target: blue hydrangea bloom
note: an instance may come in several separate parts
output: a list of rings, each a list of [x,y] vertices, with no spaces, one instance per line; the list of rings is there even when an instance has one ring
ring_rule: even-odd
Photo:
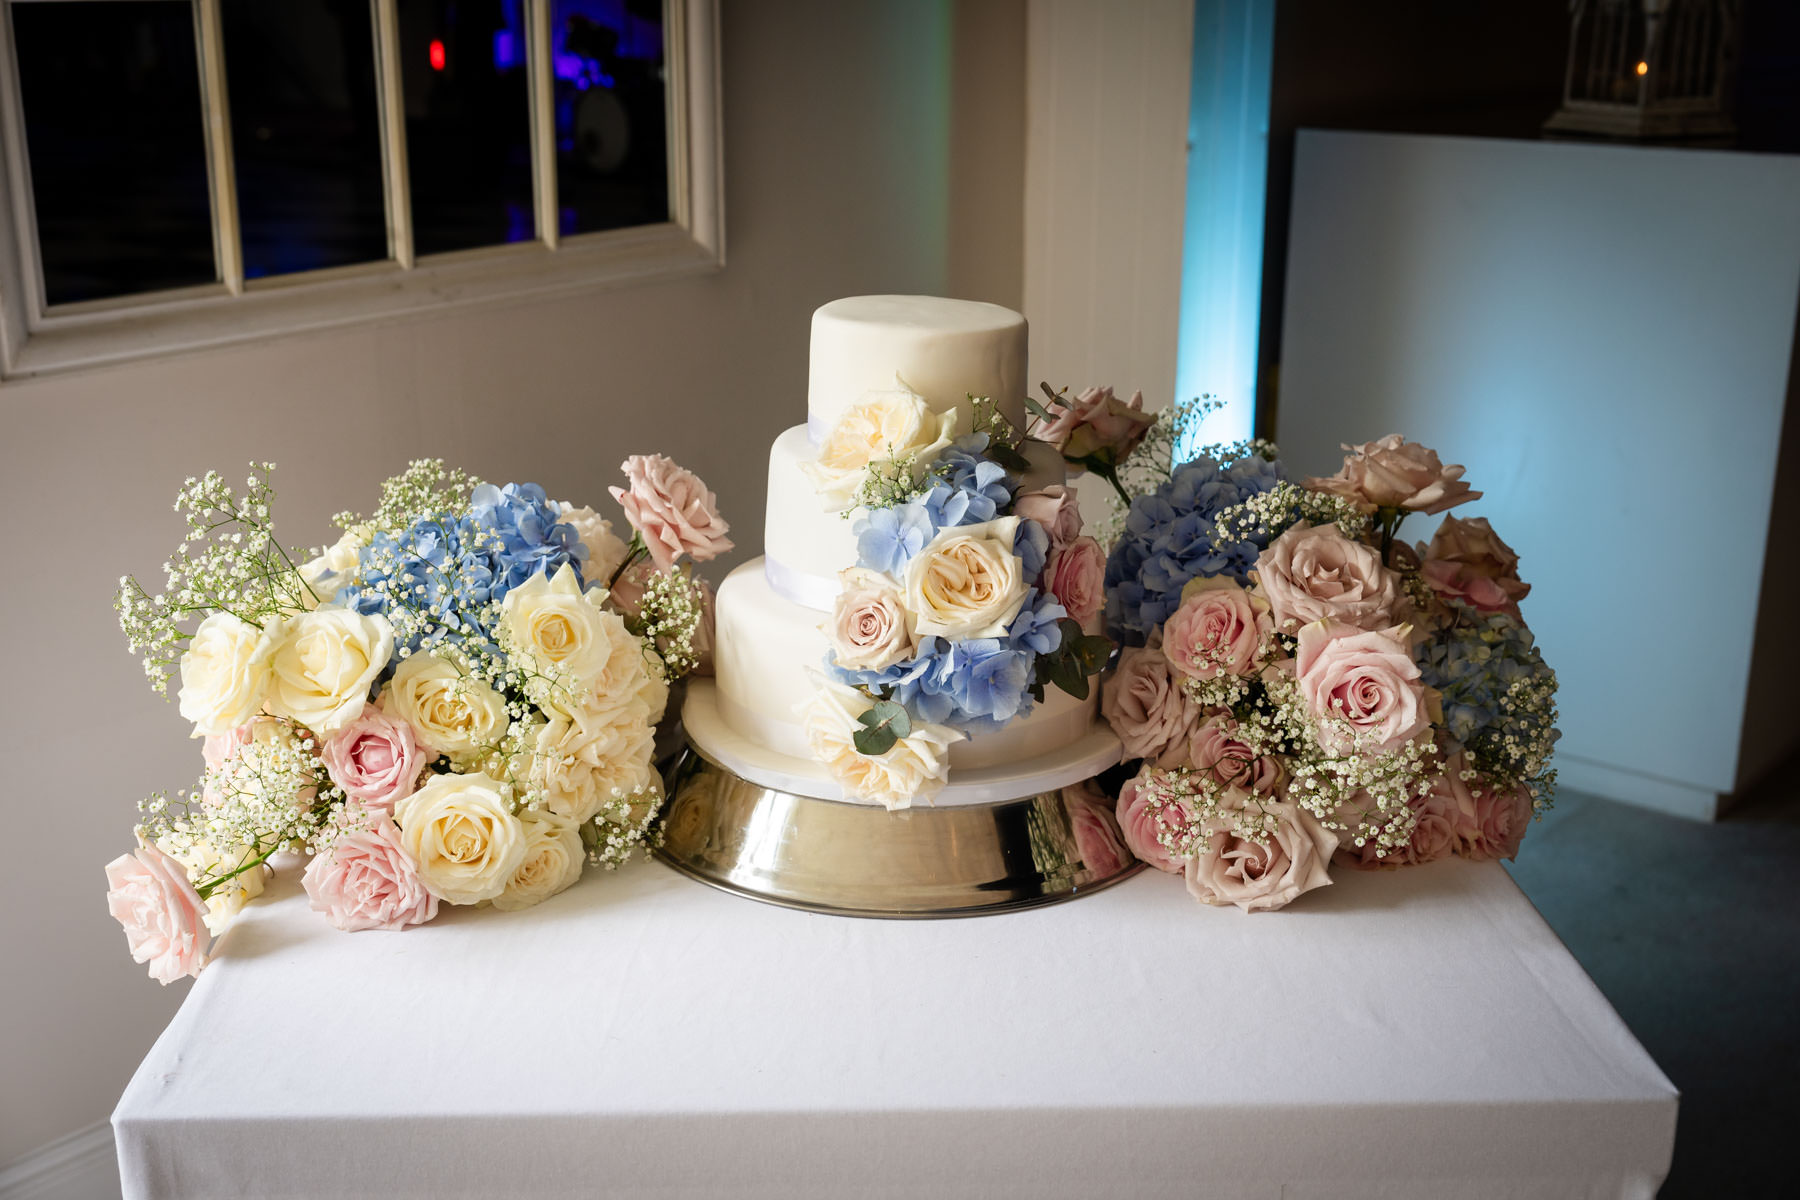
[[[388,613],[391,596],[405,596],[405,608],[427,614],[436,628],[429,636],[415,632],[402,643],[413,649],[442,640],[473,640],[491,646],[492,632],[475,613],[480,607],[502,596],[501,578],[505,568],[500,555],[491,551],[491,536],[469,518],[447,513],[419,520],[398,535],[378,532],[361,552],[356,579],[339,594],[338,603],[363,614]]]
[[[564,563],[572,564],[579,576],[587,552],[573,526],[561,520],[560,512],[538,484],[508,484],[501,489],[485,483],[474,489],[470,519],[477,525],[494,533],[500,540],[498,598],[536,574],[554,575]]]
[[[1009,645],[1036,655],[1051,654],[1061,646],[1062,634],[1057,622],[1069,615],[1054,595],[1034,588],[1029,590],[1020,612],[1008,629],[1007,640]]]
[[[1509,738],[1522,745],[1547,732],[1553,713],[1524,710],[1514,705],[1510,713],[1502,701],[1516,682],[1549,673],[1531,633],[1521,621],[1507,613],[1484,613],[1467,605],[1454,604],[1457,620],[1414,651],[1424,683],[1441,692],[1446,729],[1462,744],[1478,754],[1498,755]]]
[[[1109,556],[1105,580],[1108,595],[1105,619],[1112,634],[1126,645],[1142,645],[1150,632],[1176,610],[1183,585],[1195,578],[1227,575],[1242,583],[1268,540],[1264,536],[1220,543],[1213,522],[1219,511],[1268,490],[1284,476],[1280,465],[1257,457],[1244,458],[1223,469],[1212,458],[1200,457],[1177,468],[1167,482],[1155,492],[1133,500],[1122,535]]]
[[[891,508],[871,510],[855,522],[859,565],[885,573],[897,579],[903,576],[907,565],[935,535],[936,529],[923,505],[914,500]]]
[[[1049,537],[1047,531],[1035,521],[1021,520],[1016,530],[1013,551],[1020,558],[1024,577],[1027,582],[1034,585],[1040,581],[1046,564],[1049,550]]]

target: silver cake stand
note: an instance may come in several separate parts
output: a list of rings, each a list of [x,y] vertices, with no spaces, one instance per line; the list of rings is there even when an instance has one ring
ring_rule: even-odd
[[[1103,728],[1035,763],[1027,775],[1013,768],[966,772],[932,804],[896,811],[807,793],[821,789],[808,763],[783,762],[748,744],[719,718],[710,681],[693,681],[682,712],[688,745],[670,768],[659,859],[701,882],[750,899],[827,914],[887,918],[937,918],[993,914],[1055,903],[1098,891],[1134,874],[1143,867],[1125,851],[1107,817],[1104,833],[1070,790],[1119,761],[1117,738]],[[1029,779],[1028,795],[1016,795],[1019,779]]]

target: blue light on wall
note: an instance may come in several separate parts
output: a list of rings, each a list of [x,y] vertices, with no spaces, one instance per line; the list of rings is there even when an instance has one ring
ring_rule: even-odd
[[[1190,102],[1189,149],[1180,304],[1176,396],[1187,400],[1209,393],[1225,403],[1175,448],[1178,459],[1191,457],[1196,446],[1250,437],[1254,427],[1265,197],[1275,0],[1197,0]]]

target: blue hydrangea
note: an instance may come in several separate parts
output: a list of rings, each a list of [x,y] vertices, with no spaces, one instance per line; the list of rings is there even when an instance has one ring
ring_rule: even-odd
[[[508,484],[501,489],[484,483],[473,491],[471,521],[497,535],[502,546],[498,556],[500,589],[496,599],[536,574],[554,575],[564,563],[572,564],[579,575],[587,553],[574,527],[561,519],[560,512],[538,484]]]
[[[909,502],[890,508],[871,510],[855,524],[859,565],[887,574],[897,579],[903,576],[907,564],[930,542],[936,530],[924,507],[916,502]]]
[[[428,617],[428,622],[395,622],[402,644],[413,650],[445,639],[492,644],[492,630],[480,619],[480,610],[502,597],[501,582],[505,567],[491,533],[469,518],[447,513],[420,520],[397,535],[378,532],[361,552],[355,580],[339,594],[338,602],[357,612],[389,614],[397,596],[405,609]]]
[[[1193,578],[1227,575],[1243,583],[1268,539],[1258,536],[1231,542],[1219,542],[1213,520],[1220,511],[1267,490],[1284,477],[1280,465],[1253,455],[1224,468],[1207,456],[1179,466],[1162,488],[1133,500],[1122,534],[1108,558],[1106,620],[1111,633],[1126,645],[1142,645],[1152,629],[1164,622],[1178,607],[1181,588]]]
[[[1456,619],[1415,651],[1423,682],[1441,692],[1445,727],[1489,773],[1506,775],[1523,748],[1547,749],[1555,740],[1554,677],[1540,655],[1530,630],[1518,619],[1504,612],[1484,613],[1468,605],[1452,604]],[[1542,698],[1511,690],[1522,682],[1541,683]]]
[[[1025,580],[1034,585],[1040,581],[1046,564],[1049,550],[1049,536],[1046,530],[1035,521],[1021,520],[1016,530],[1013,549],[1015,554],[1020,559]]]

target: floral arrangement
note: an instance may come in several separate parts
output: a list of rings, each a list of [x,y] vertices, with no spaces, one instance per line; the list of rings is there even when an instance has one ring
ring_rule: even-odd
[[[896,809],[935,795],[948,779],[948,747],[972,733],[993,729],[1030,712],[1051,685],[1084,699],[1113,647],[1098,631],[1105,556],[1095,539],[1083,535],[1074,493],[1060,482],[1028,486],[1032,452],[1027,438],[986,399],[971,398],[972,430],[958,429],[962,409],[936,414],[919,394],[903,388],[867,394],[839,418],[807,468],[824,502],[855,521],[857,565],[842,572],[817,689],[800,714],[810,750],[848,794]]]
[[[704,561],[731,547],[713,496],[698,479],[661,456],[634,456],[623,465],[628,485],[611,489],[634,530],[629,545],[594,510],[551,501],[537,484],[490,485],[426,459],[386,482],[372,516],[339,515],[337,542],[311,556],[279,544],[271,516],[273,463],[254,467],[241,493],[215,473],[187,481],[174,503],[188,526],[158,595],[127,575],[115,600],[126,636],[159,694],[178,671],[180,712],[201,742],[205,768],[196,788],[141,801],[136,850],[107,865],[110,910],[125,928],[133,957],[163,983],[203,968],[213,939],[261,892],[280,855],[304,855],[303,883],[313,908],[340,930],[400,929],[433,920],[441,904],[525,909],[569,887],[589,863],[614,868],[642,844],[663,796],[651,749],[674,680],[705,665],[710,595],[682,560]]]
[[[1441,514],[1481,496],[1431,450],[1394,436],[1352,447],[1336,476],[1292,482],[1266,442],[1212,448],[1133,500],[1106,564],[1107,624],[1124,647],[1101,706],[1137,768],[1120,790],[1116,812],[1126,843],[1138,857],[1161,870],[1183,875],[1196,899],[1249,911],[1278,908],[1330,880],[1330,867],[1394,868],[1457,855],[1478,860],[1513,856],[1533,815],[1548,806],[1554,787],[1555,675],[1541,659],[1519,609],[1530,588],[1517,576],[1518,557],[1481,518],[1445,517],[1429,543],[1408,546],[1397,534],[1410,514]]]

